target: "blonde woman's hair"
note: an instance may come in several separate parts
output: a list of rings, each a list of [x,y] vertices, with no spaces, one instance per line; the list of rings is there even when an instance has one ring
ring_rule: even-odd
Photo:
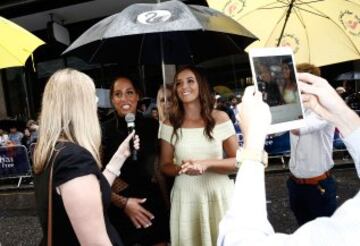
[[[167,97],[167,92],[172,93],[172,84],[167,84],[165,85],[165,89],[164,91],[164,87],[162,84],[160,87],[157,94],[157,98],[156,103],[159,114],[159,118],[160,122],[164,122],[168,117],[167,113],[169,112],[165,113],[163,108],[161,105],[161,96],[162,94],[164,98]]]
[[[39,125],[39,135],[34,154],[34,169],[35,173],[39,173],[47,167],[50,158],[56,150],[55,145],[60,140],[68,141],[79,145],[88,150],[92,155],[100,168],[100,158],[99,151],[101,140],[100,126],[97,114],[97,106],[95,94],[95,88],[93,80],[85,74],[76,70],[67,68],[55,72],[50,78],[46,85],[43,96]]]

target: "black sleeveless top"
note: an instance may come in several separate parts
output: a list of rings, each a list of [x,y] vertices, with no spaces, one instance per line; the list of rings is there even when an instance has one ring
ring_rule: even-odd
[[[102,202],[104,210],[104,215],[107,232],[113,245],[123,245],[117,233],[110,223],[107,214],[107,209],[111,202],[111,189],[109,184],[101,172],[90,152],[78,145],[70,142],[61,142],[56,145],[56,148],[60,150],[54,162],[53,177],[53,245],[80,245],[67,214],[61,197],[56,191],[56,187],[57,187],[75,178],[91,174],[95,175],[99,181],[102,197]],[[50,171],[50,164],[42,173],[34,175],[35,193],[38,213],[40,218],[40,222],[42,227],[44,236],[41,245],[46,245],[47,230],[48,200],[48,179]]]

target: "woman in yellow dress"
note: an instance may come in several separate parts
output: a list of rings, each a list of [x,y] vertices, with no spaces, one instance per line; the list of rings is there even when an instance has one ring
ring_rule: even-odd
[[[288,61],[284,60],[281,65],[281,69],[284,81],[283,89],[282,91],[283,99],[286,104],[296,103],[300,103],[299,94],[297,88],[295,76],[293,71],[292,70],[292,65],[288,63]]]
[[[214,102],[209,90],[207,81],[203,74],[196,68],[188,66],[179,69],[175,75],[175,80],[173,86],[173,104],[169,116],[160,129],[161,147],[161,171],[167,175],[176,177],[171,193],[171,207],[170,218],[171,246],[184,245],[191,246],[216,245],[219,223],[229,206],[234,184],[227,175],[235,171],[235,158],[238,145],[233,124],[225,112],[213,109]],[[225,152],[226,158],[223,157]]]

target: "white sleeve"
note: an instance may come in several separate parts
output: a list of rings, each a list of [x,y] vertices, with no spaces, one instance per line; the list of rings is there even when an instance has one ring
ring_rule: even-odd
[[[304,120],[305,124],[305,126],[299,129],[301,135],[310,134],[313,132],[318,131],[331,124],[327,121],[320,118],[319,117],[319,116],[312,112],[311,112],[307,114]]]
[[[360,240],[360,214],[359,210],[360,204],[360,192],[353,198],[344,203],[340,208],[338,208],[332,217],[328,218],[323,217],[307,223],[292,234],[275,233],[267,217],[266,203],[264,181],[264,169],[260,163],[249,161],[243,163],[237,175],[234,193],[231,206],[222,220],[219,226],[218,246],[238,246],[242,245],[251,246],[269,245],[274,246],[301,245],[301,246],[308,245],[324,246],[335,245],[357,245]]]
[[[266,201],[264,179],[264,166],[260,163],[249,161],[242,162],[242,164],[237,174],[234,192],[230,208],[220,223],[219,228],[219,235],[217,245],[261,245],[261,239],[274,234],[274,231],[271,225],[267,219]]]
[[[357,171],[358,176],[360,177],[360,128],[357,129],[345,138],[343,140],[344,144],[346,145],[347,149],[352,157],[354,161],[355,166]]]

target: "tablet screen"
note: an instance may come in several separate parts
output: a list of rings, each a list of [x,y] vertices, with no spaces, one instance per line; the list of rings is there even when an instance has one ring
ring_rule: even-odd
[[[287,123],[285,128],[281,128],[271,131],[273,132],[283,130],[287,130],[298,127],[298,124],[289,124],[289,122],[303,120],[303,112],[299,89],[295,72],[295,66],[291,52],[287,54],[288,49],[278,48],[271,49],[263,49],[267,51],[262,54],[261,50],[254,53],[250,51],[250,60],[252,69],[254,74],[253,75],[258,90],[262,92],[264,101],[269,105],[272,116],[272,125],[278,124]]]

